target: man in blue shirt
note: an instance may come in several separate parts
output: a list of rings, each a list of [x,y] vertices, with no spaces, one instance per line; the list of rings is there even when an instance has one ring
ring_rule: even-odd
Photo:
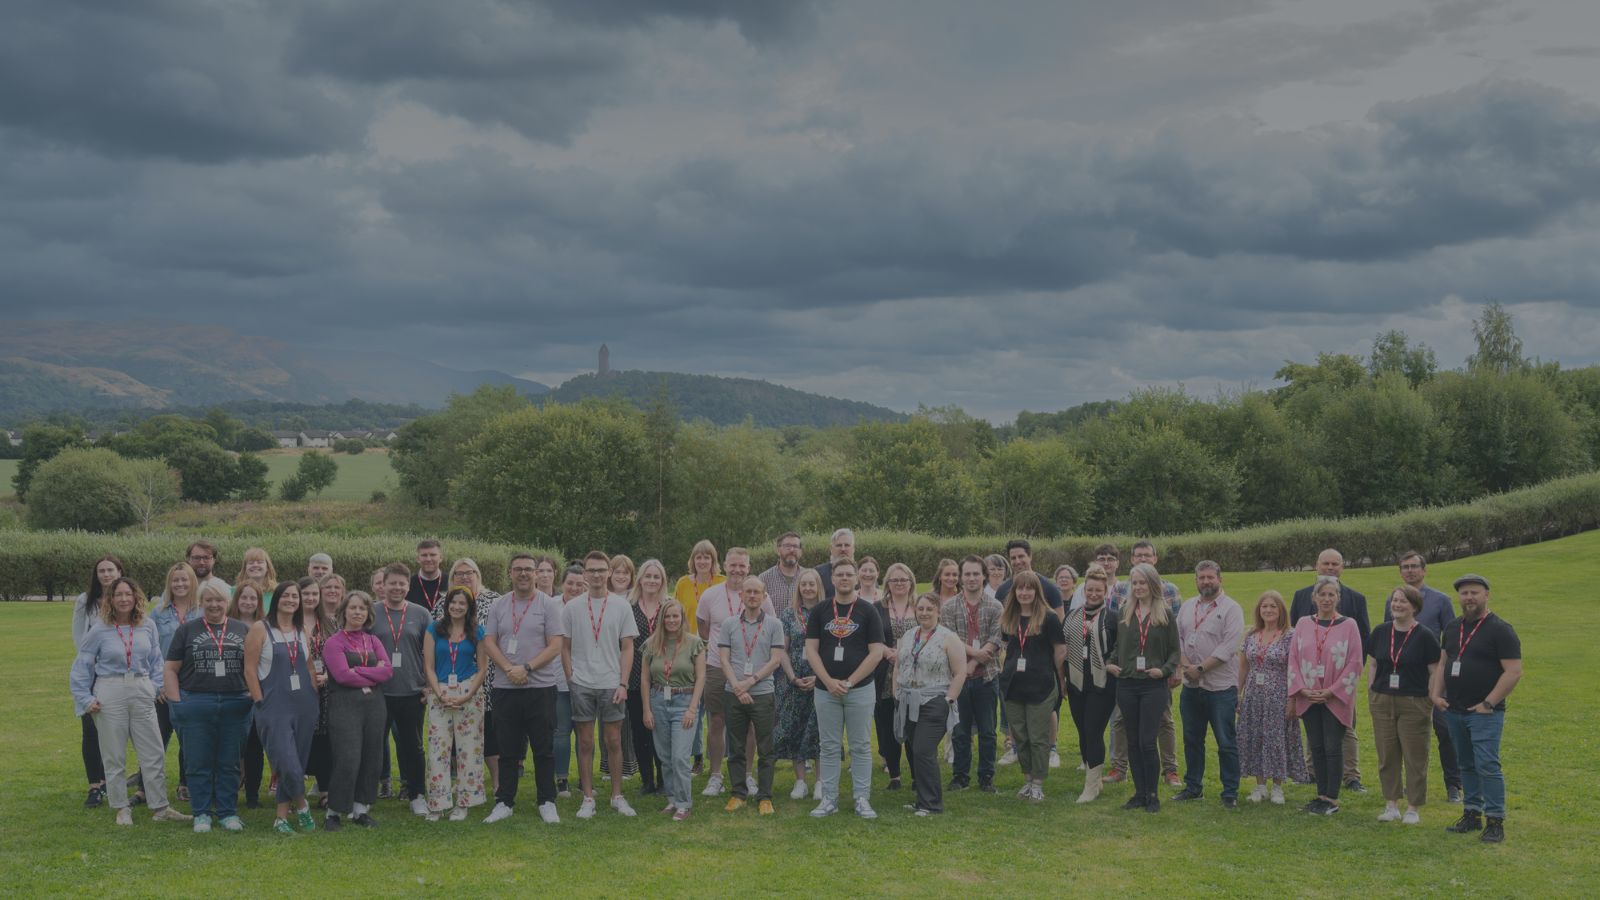
[[[1455,618],[1454,606],[1449,596],[1426,585],[1426,561],[1419,552],[1412,550],[1402,554],[1399,560],[1400,575],[1404,582],[1420,591],[1423,597],[1423,607],[1417,616],[1417,622],[1431,631],[1435,637],[1442,639],[1445,625]],[[1461,779],[1457,756],[1452,742],[1444,712],[1435,707],[1432,717],[1433,728],[1437,741],[1439,758],[1447,789],[1447,800],[1452,803],[1460,803],[1462,799]],[[1393,617],[1385,602],[1384,619],[1387,623]]]

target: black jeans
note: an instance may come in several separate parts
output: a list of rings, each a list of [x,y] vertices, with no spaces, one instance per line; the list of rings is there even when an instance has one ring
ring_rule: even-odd
[[[934,813],[943,812],[941,778],[938,745],[945,736],[949,705],[943,697],[937,697],[923,704],[918,711],[918,721],[905,723],[905,748],[916,800],[916,806]]]
[[[92,716],[87,713],[81,716],[81,751],[87,782],[90,786],[103,785],[106,779],[98,741],[97,730]]]
[[[422,740],[425,710],[421,702],[421,694],[417,693],[397,696],[385,695],[386,713],[386,726],[393,731],[395,739],[395,753],[404,787],[401,799],[408,800],[425,795],[425,773]]]
[[[169,705],[165,702],[157,702],[156,707],[159,728],[164,748],[174,733],[174,728],[171,722]],[[187,786],[187,779],[184,773],[182,740],[180,736],[178,747],[179,753],[180,773],[179,784]]]
[[[514,808],[522,772],[521,760],[531,744],[535,776],[537,805],[555,801],[554,732],[556,717],[557,688],[553,686],[530,688],[492,688],[492,710],[501,764],[495,801]]]
[[[1432,712],[1432,724],[1438,747],[1438,755],[1445,784],[1449,787],[1460,789],[1462,784],[1459,764],[1444,712],[1436,708]]]
[[[1303,717],[1309,744],[1318,794],[1336,801],[1339,796],[1343,767],[1343,743],[1346,727],[1325,704],[1312,704]]]
[[[889,778],[901,778],[901,758],[903,753],[909,762],[912,748],[897,741],[894,734],[894,722],[896,701],[891,697],[877,699],[874,711],[875,727],[879,753],[887,767]]]
[[[630,689],[626,703],[630,734],[632,741],[634,754],[640,773],[642,785],[646,790],[665,785],[661,764],[655,754],[653,733],[645,728],[643,716],[644,700],[636,689]]]
[[[1164,716],[1171,703],[1170,690],[1164,678],[1118,678],[1117,701],[1127,733],[1130,768],[1135,782],[1135,796],[1147,800],[1158,799],[1157,789],[1159,784],[1160,762],[1157,750],[1157,740]]]
[[[1117,703],[1116,684],[1114,677],[1108,676],[1108,685],[1104,688],[1093,688],[1091,682],[1086,682],[1086,690],[1081,691],[1074,688],[1068,683],[1067,700],[1072,718],[1076,727],[1081,756],[1086,766],[1091,768],[1104,765],[1106,757],[1106,735],[1109,722]]]
[[[249,729],[242,750],[242,784],[246,798],[250,801],[258,801],[260,788],[264,772],[265,760],[264,748],[252,716]]]

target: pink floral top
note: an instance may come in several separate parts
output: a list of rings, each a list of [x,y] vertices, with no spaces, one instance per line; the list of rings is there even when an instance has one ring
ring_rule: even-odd
[[[1326,702],[1329,710],[1347,727],[1352,723],[1355,697],[1363,659],[1363,651],[1358,627],[1352,618],[1338,618],[1329,626],[1320,625],[1314,616],[1304,616],[1294,629],[1288,660],[1287,692],[1295,706],[1296,716],[1303,716],[1314,703],[1303,694],[1307,690],[1331,690]]]

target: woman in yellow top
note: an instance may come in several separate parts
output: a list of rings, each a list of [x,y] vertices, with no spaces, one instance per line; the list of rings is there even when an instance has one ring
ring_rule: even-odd
[[[716,548],[710,540],[702,539],[693,546],[688,563],[688,573],[676,581],[672,596],[683,606],[685,621],[692,624],[697,621],[696,616],[699,597],[708,589],[725,582],[726,578],[721,572]],[[703,765],[702,750],[704,707],[698,709],[699,721],[696,726],[692,748],[693,759],[692,775],[701,775]]]

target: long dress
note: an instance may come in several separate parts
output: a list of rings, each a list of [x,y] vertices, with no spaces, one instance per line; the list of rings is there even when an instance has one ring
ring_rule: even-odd
[[[813,692],[802,690],[789,683],[781,676],[775,679],[777,710],[774,729],[774,758],[780,760],[811,760],[820,757],[820,741]],[[814,674],[805,657],[805,619],[797,616],[792,606],[787,606],[779,613],[779,620],[783,628],[790,660],[798,679]]]
[[[1266,779],[1287,779],[1299,784],[1310,781],[1297,720],[1286,719],[1287,704],[1288,656],[1293,633],[1285,631],[1264,653],[1255,633],[1246,636],[1243,649],[1250,664],[1238,720],[1237,736],[1242,776]]]

